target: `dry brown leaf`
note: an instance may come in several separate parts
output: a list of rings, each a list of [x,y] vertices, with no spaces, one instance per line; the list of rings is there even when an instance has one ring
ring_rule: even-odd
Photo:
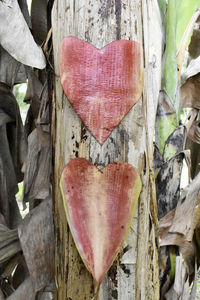
[[[10,280],[12,285],[14,289],[17,289],[19,285],[21,285],[24,280],[29,276],[29,272],[26,264],[25,259],[23,255],[21,255],[21,259],[20,259],[19,263],[16,268],[12,274],[12,276]]]
[[[199,144],[195,143],[190,139],[188,138],[186,142],[186,144],[185,148],[190,150],[191,156],[191,169],[190,167],[191,176],[192,180],[200,171],[200,149]]]
[[[165,299],[168,300],[178,300],[176,299],[183,300],[189,300],[190,295],[189,290],[189,282],[185,279],[187,279],[187,271],[185,265],[184,265],[182,256],[177,256],[176,259],[176,264],[175,279],[174,284],[172,287],[165,296]]]
[[[196,119],[198,115],[199,111],[200,110],[194,109],[190,109],[189,114],[188,112],[187,118],[184,124],[185,124],[185,127],[187,131],[188,132],[193,123]]]
[[[15,82],[14,82],[15,84],[26,83],[27,81],[27,72],[25,66],[22,64],[21,63],[18,69],[18,71],[16,75]]]
[[[157,116],[164,116],[166,115],[175,113],[174,108],[169,97],[164,90],[161,90],[159,94],[158,105],[157,112]]]
[[[193,33],[191,39],[190,45],[189,46],[189,50],[188,48],[189,52],[190,58],[194,59],[197,58],[200,54],[200,18],[199,16],[195,24],[193,29]]]
[[[0,263],[2,263],[9,260],[10,258],[16,254],[21,251],[21,246],[19,242],[20,241],[14,241],[10,243],[4,247],[0,249]]]
[[[6,222],[4,217],[0,212],[0,224],[4,225],[5,226],[6,226]]]
[[[199,173],[186,189],[182,192],[179,202],[178,202],[175,214],[172,225],[169,230],[170,233],[178,233],[184,236],[184,237],[187,241],[191,242],[193,238],[195,228],[196,228],[199,222],[200,216],[200,173]]]
[[[159,272],[160,290],[160,300],[164,300],[166,292],[168,291],[172,283],[173,278],[171,275],[171,267],[170,254],[172,251],[176,253],[176,248],[172,249],[172,248],[167,246],[165,247],[160,247],[159,250]]]
[[[178,154],[180,152],[184,150],[184,146],[186,137],[186,130],[185,126],[181,125],[182,126],[178,126],[168,138],[165,144],[163,155],[164,161],[166,161],[171,158]]]
[[[166,215],[168,212],[175,208],[179,199],[180,193],[180,179],[182,170],[183,160],[183,159],[188,155],[186,151],[182,152],[181,152],[174,157],[163,164],[157,176],[156,181],[157,202],[158,204],[158,217],[159,219]]]
[[[156,144],[154,144],[154,157],[153,162],[155,177],[156,178],[159,171],[163,163],[164,163],[163,158]]]
[[[188,134],[188,138],[189,138],[194,142],[200,144],[200,121],[198,120],[199,121],[194,121],[189,130]]]
[[[10,229],[5,226],[1,224],[0,225],[0,263],[2,263],[7,261],[12,257],[21,251],[21,247],[19,242],[17,229],[10,230]]]
[[[18,238],[18,236],[17,229],[10,230],[9,228],[1,224],[0,225],[0,246],[3,247],[11,242],[11,241],[19,239]]]
[[[48,0],[32,0],[31,11],[31,16],[32,30],[35,41],[40,45],[43,43],[46,37],[47,33],[47,6]]]
[[[178,76],[179,82],[180,84],[181,73],[183,65],[185,53],[185,51],[187,47],[188,41],[193,30],[194,25],[196,22],[200,14],[200,10],[196,10],[198,11],[195,11],[190,20],[184,33],[183,37],[181,41],[180,46],[177,52],[177,58]]]
[[[200,96],[199,98],[200,92],[200,73],[188,78],[186,82],[181,86],[180,91],[180,101],[181,107],[186,108],[193,108],[200,109]]]
[[[30,103],[30,107],[33,117],[34,121],[35,120],[37,119],[40,107],[41,99],[42,87],[43,89],[42,84],[36,76],[34,72],[31,68],[28,68],[28,85],[26,93],[24,100],[25,102]]]
[[[182,255],[187,267],[187,272],[189,275],[193,273],[194,271],[195,253],[196,255],[195,248],[195,244],[192,242],[190,242],[186,241],[184,236],[178,233],[170,233],[168,232],[165,236],[164,235],[160,241],[160,247],[169,246],[177,246],[179,247],[179,251]]]
[[[194,234],[194,238],[196,246],[196,259],[199,265],[200,259],[200,228],[199,224],[198,224]]]
[[[25,174],[24,177],[24,203],[29,201],[31,208],[35,207],[39,201],[49,196],[50,190],[50,175],[51,171],[50,158],[51,154],[50,139],[49,111],[48,98],[48,87],[46,82],[43,87],[40,86],[39,91],[37,97],[41,97],[39,98],[40,103],[39,112],[37,110],[37,115],[36,128],[29,134],[28,141],[28,153],[26,165],[24,167]],[[34,77],[37,83],[37,79],[34,74],[33,79]]]
[[[35,129],[29,136],[28,141],[29,146],[28,149],[28,153],[26,167],[24,177],[24,197],[23,202],[29,202],[31,208],[35,207],[37,200],[42,200],[49,196],[50,192],[50,184],[49,182],[51,169],[50,171],[50,146],[48,142],[50,138],[49,134],[44,133],[39,130]]]
[[[0,300],[5,300],[5,298],[2,291],[1,290],[0,288]]]
[[[32,99],[35,98],[40,102],[40,98],[42,90],[42,84],[37,77],[34,72],[33,69],[29,68],[25,68],[27,69],[28,77],[28,85],[25,97],[24,101],[25,100],[27,102],[31,102]]]
[[[14,290],[16,290],[21,283],[25,280],[27,276],[29,276],[28,270],[24,260],[24,258],[21,253],[18,253],[2,265],[2,270],[1,275],[2,281],[1,279],[2,286],[1,284],[2,290],[6,296],[8,296],[12,294]]]
[[[37,120],[37,124],[40,124],[40,126],[48,125],[49,126],[50,121],[49,116],[50,116],[49,111],[49,104],[48,89],[48,85],[47,81],[46,81],[42,89],[41,94],[41,103],[39,112]],[[48,128],[48,130],[45,130],[44,126],[42,130],[50,132],[49,127]]]
[[[7,123],[12,122],[15,120],[13,119],[1,109],[0,110],[0,126],[2,126],[6,124]]]
[[[16,100],[10,89],[7,85],[0,83],[0,111],[3,116],[1,120],[0,133],[0,187],[0,212],[3,216],[5,221],[8,226],[12,228],[17,226],[21,222],[21,217],[18,206],[16,202],[15,195],[18,191],[18,187],[17,183],[23,180],[23,174],[21,171],[22,165],[25,159],[26,155],[27,145],[22,122],[18,105]]]
[[[23,16],[19,6],[18,1],[3,0],[5,1],[0,1],[0,42],[3,48],[12,56],[17,60],[23,64],[27,65],[41,69],[44,69],[46,65],[45,57],[41,49],[35,42],[26,22]]]
[[[27,1],[25,0],[18,0],[19,5],[22,13],[27,24],[29,28],[32,28],[30,17],[28,9]]]
[[[1,277],[4,278],[6,278],[10,277],[13,272],[20,261],[21,261],[22,257],[21,253],[18,253],[10,259],[6,264],[4,264],[3,272],[1,273]]]
[[[195,260],[195,266],[194,277],[192,289],[191,293],[190,300],[196,300],[196,296],[197,286],[198,278],[197,274],[198,276],[197,269],[197,260]]]
[[[0,84],[0,107],[1,111],[3,110],[13,121],[13,123],[9,124],[8,123],[7,130],[8,140],[11,156],[12,154],[12,160],[17,176],[18,181],[21,181],[23,178],[23,174],[21,174],[21,168],[23,163],[26,156],[27,146],[26,135],[25,137],[22,121],[18,104],[16,100],[9,87],[5,86],[7,85]]]
[[[173,220],[175,212],[175,209],[172,210],[159,220],[159,226],[158,233],[159,239],[163,240],[164,238],[168,233],[168,229],[171,227]]]
[[[199,66],[200,60],[200,56],[197,57],[197,58],[190,61],[187,67],[183,73],[182,75],[181,82],[182,85],[190,78],[198,74],[199,72],[200,74],[200,64]]]
[[[5,299],[8,300],[35,300],[35,293],[33,283],[30,277],[28,277],[11,295],[7,298]]]
[[[55,299],[53,298],[54,296],[52,295],[55,295],[51,292],[39,292],[37,296],[37,300],[51,300]]]
[[[174,245],[179,247],[179,250],[182,255],[187,266],[187,271],[189,275],[193,273],[194,271],[194,264],[196,252],[196,247],[194,243],[195,242],[190,242],[185,239],[184,235],[181,234],[177,232],[175,233],[170,233],[169,230],[171,226],[172,225],[176,210],[174,209],[161,219],[160,218],[159,227],[159,241],[161,249],[165,248],[167,246],[174,246]]]
[[[39,206],[29,212],[18,228],[20,241],[29,271],[31,276],[34,280],[35,290],[39,290],[47,285],[50,281],[54,275],[54,231],[53,226],[52,203],[52,199],[45,199]]]
[[[55,282],[54,280],[48,285],[47,285],[43,291],[39,291],[37,294],[37,300],[52,300],[54,299],[55,287]]]
[[[25,68],[24,70],[24,66],[17,61],[11,56],[10,57],[9,53],[0,46],[0,58],[1,56],[0,63],[0,82],[3,83],[4,83],[11,87],[15,84],[26,82],[26,77],[27,79]]]

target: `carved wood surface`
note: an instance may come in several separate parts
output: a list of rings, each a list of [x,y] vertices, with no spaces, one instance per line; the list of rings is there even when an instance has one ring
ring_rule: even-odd
[[[98,288],[121,248],[129,229],[133,219],[138,200],[141,190],[141,182],[140,177],[136,169],[130,164],[123,162],[116,162],[109,164],[104,168],[100,170],[95,166],[83,158],[77,158],[70,161],[65,167],[62,173],[60,185],[62,193],[64,206],[69,226],[77,248],[87,268],[93,276],[97,288]]]
[[[140,170],[143,185],[143,189],[133,223],[127,238],[117,258],[103,282],[99,294],[99,300],[108,300],[159,299],[157,262],[155,196],[153,169],[152,163],[154,127],[157,103],[157,98],[160,87],[161,45],[161,21],[157,1],[137,0],[100,0],[96,1],[86,0],[55,0],[52,15],[55,80],[55,95],[52,107],[53,111],[53,121],[55,128],[53,135],[53,141],[55,157],[54,166],[55,185],[54,189],[55,205],[56,239],[56,267],[57,299],[77,300],[92,299],[94,288],[91,276],[84,266],[76,249],[66,221],[59,186],[59,181],[64,165],[77,156],[85,158],[100,168],[114,161],[121,161],[128,162]],[[114,130],[102,146],[98,143],[85,127],[65,97],[60,81],[59,66],[61,41],[66,36],[75,36],[88,42],[100,49],[109,43],[118,39],[127,39],[139,41],[144,47],[145,77],[144,95]]]
[[[119,124],[124,117],[141,97],[143,86],[143,59],[142,50],[139,43],[134,41],[120,40],[113,42],[100,49],[96,48],[89,43],[74,37],[67,37],[63,40],[61,48],[60,69],[61,82],[65,93],[72,106],[88,129],[100,144],[102,145],[115,127]]]

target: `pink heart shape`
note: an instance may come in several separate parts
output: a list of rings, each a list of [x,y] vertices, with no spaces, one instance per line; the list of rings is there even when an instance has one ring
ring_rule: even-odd
[[[129,111],[141,96],[143,84],[143,75],[142,56],[140,50],[140,44],[134,41],[124,40],[115,41],[109,44],[100,50],[85,41],[72,37],[67,37],[62,40],[60,65],[61,81],[65,94],[75,110],[85,124],[97,140],[102,144],[108,137],[112,131]]]
[[[118,162],[107,165],[104,169],[100,170],[83,158],[77,158],[70,161],[65,167],[62,173],[60,183],[66,215],[77,248],[87,268],[92,274],[97,286],[99,286],[117,254],[126,236],[128,230],[131,224],[137,203],[141,188],[141,181],[137,171],[132,165],[122,162]]]

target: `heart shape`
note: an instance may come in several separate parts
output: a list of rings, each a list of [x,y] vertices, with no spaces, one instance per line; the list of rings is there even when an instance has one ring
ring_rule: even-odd
[[[140,44],[134,41],[124,40],[115,41],[109,44],[100,50],[85,41],[72,37],[67,37],[62,40],[60,66],[61,82],[65,93],[68,99],[79,116],[100,144],[103,144],[113,130],[138,100],[141,96],[143,84],[143,74],[142,55],[140,49]]]
[[[77,248],[87,269],[91,272],[97,286],[99,286],[115,258],[125,238],[132,221],[137,203],[138,198],[141,190],[141,181],[137,171],[132,165],[122,162],[118,162],[107,165],[104,169],[100,170],[83,158],[77,158],[70,161],[65,167],[62,173],[60,183],[63,198],[64,206],[69,226]]]

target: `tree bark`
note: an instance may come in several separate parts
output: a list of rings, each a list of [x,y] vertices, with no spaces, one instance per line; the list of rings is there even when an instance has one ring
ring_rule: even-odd
[[[99,300],[116,299],[120,300],[147,299],[159,299],[159,292],[156,230],[157,222],[155,186],[153,168],[153,147],[155,120],[158,95],[160,89],[162,42],[162,26],[159,8],[156,0],[98,0],[94,1],[86,0],[55,0],[52,15],[52,21],[55,75],[55,92],[52,107],[52,121],[55,125],[53,133],[54,160],[54,188],[55,210],[56,244],[56,269],[57,299],[66,300],[75,300],[92,299],[94,291],[93,281],[91,276],[84,266],[76,249],[66,221],[59,185],[60,176],[64,165],[76,157],[84,157],[100,168],[114,161],[123,161],[128,162],[137,168],[141,175],[143,186],[134,220],[127,238],[118,256],[103,282],[99,294]],[[74,36],[89,42],[97,48],[101,48],[111,42],[118,39],[136,40],[140,43],[144,53],[144,89],[143,96],[113,131],[105,143],[101,147],[81,121],[66,98],[61,85],[59,71],[59,62],[61,41],[66,36]]]

